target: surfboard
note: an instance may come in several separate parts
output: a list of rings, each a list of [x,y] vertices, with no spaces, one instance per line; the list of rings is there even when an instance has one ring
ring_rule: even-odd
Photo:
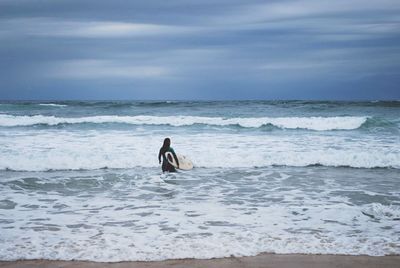
[[[193,168],[193,164],[190,159],[185,156],[177,154],[177,156],[179,163],[179,169],[184,170],[190,170]],[[178,166],[171,152],[166,152],[165,154],[167,158],[168,162],[176,168],[178,168]]]

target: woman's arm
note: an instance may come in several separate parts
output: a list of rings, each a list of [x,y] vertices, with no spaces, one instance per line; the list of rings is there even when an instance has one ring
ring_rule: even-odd
[[[161,148],[158,155],[159,164],[160,162],[161,164],[161,158],[162,154],[161,153]]]

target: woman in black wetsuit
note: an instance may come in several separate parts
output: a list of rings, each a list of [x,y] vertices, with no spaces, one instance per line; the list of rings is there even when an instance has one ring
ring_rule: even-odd
[[[177,165],[179,169],[179,162],[177,157],[174,151],[170,146],[171,142],[169,138],[165,138],[163,144],[163,145],[160,149],[158,157],[159,161],[160,164],[161,162],[161,156],[163,161],[162,164],[162,171],[165,172],[165,171],[172,172],[176,172],[176,170],[174,166],[170,164],[165,154],[167,152],[171,152],[177,164]]]

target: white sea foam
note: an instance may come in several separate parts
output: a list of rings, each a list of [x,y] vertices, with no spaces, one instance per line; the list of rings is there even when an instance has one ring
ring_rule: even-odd
[[[0,114],[0,126],[6,127],[21,126],[27,126],[41,124],[49,125],[93,123],[97,124],[106,123],[121,123],[139,125],[160,125],[183,126],[188,126],[196,124],[202,124],[218,126],[225,126],[238,125],[247,128],[258,128],[269,124],[280,128],[291,129],[306,129],[319,131],[334,130],[350,130],[359,128],[369,118],[365,116],[358,117],[354,116],[330,117],[275,117],[233,118],[211,117],[189,116],[147,116],[143,115],[135,116],[97,116],[70,118],[38,115],[32,116],[19,116]]]
[[[67,107],[68,105],[57,104],[51,103],[42,103],[38,105],[43,106],[58,107]]]
[[[255,255],[262,252],[281,253],[374,255],[400,254],[398,235],[400,225],[391,217],[372,219],[362,213],[362,209],[370,206],[354,204],[346,193],[332,194],[345,188],[351,193],[363,187],[371,187],[374,180],[365,172],[367,179],[357,180],[357,183],[340,183],[342,177],[352,173],[334,173],[334,177],[324,180],[310,170],[305,175],[303,171],[286,174],[291,170],[255,170],[235,176],[238,172],[211,170],[163,176],[156,175],[153,170],[115,173],[108,172],[93,174],[87,172],[61,173],[23,174],[0,184],[0,195],[10,203],[15,204],[14,208],[2,209],[0,260],[35,259],[85,260],[111,262],[137,260],[145,261],[184,258],[208,258]],[[377,210],[393,210],[383,206]]]
[[[33,259],[88,260],[107,262],[137,260],[157,260],[183,258],[207,258],[255,255],[262,252],[373,255],[400,254],[399,195],[400,137],[396,131],[384,131],[386,117],[380,112],[367,113],[374,117],[365,124],[367,117],[250,117],[273,114],[248,111],[251,107],[238,114],[248,114],[248,118],[233,118],[186,116],[104,116],[69,117],[68,112],[63,110],[68,117],[0,115],[0,260]],[[157,157],[159,149],[165,136],[171,137],[174,150],[192,159],[196,168],[188,172],[162,174]],[[350,129],[373,126],[374,131],[251,131],[240,128],[258,128],[269,124],[280,128],[317,130]],[[90,123],[89,127],[38,127],[33,125],[85,124]],[[214,126],[183,128],[164,127],[165,121],[174,126],[189,126],[195,124],[205,124]],[[115,123],[140,125],[136,127],[108,125],[102,128],[92,124]],[[348,168],[304,167],[309,165],[342,166],[356,167],[361,169]],[[163,105],[162,110],[170,115],[181,109],[166,110]],[[360,110],[350,110],[348,114],[365,114]],[[78,105],[73,114],[83,114]],[[218,114],[231,115],[226,111],[218,110]],[[145,106],[144,114],[154,110]],[[305,112],[295,113],[299,115],[309,114],[308,107]],[[382,169],[367,169],[375,167],[394,167]],[[234,125],[227,129],[218,126]],[[11,126],[33,126],[20,128]]]
[[[368,136],[357,139],[349,139],[345,136],[322,136],[317,133],[304,135],[256,135],[220,134],[206,133],[202,134],[172,135],[173,146],[178,153],[185,155],[192,159],[196,167],[261,167],[275,165],[298,166],[318,165],[333,166],[347,166],[361,168],[387,167],[400,168],[400,143],[394,143],[387,147],[387,141],[379,140]],[[133,133],[129,131],[86,131],[76,132],[43,130],[28,132],[17,131],[0,139],[0,169],[39,171],[43,170],[86,169],[148,167],[154,167],[158,165],[157,156],[159,148],[165,136],[160,134],[149,134]]]
[[[378,203],[375,203],[368,205],[363,211],[364,214],[373,218],[378,219],[399,220],[400,220],[400,206],[396,206],[394,205],[386,206]]]

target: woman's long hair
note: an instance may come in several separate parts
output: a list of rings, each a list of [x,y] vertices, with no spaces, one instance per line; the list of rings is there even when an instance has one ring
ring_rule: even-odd
[[[171,142],[169,138],[165,138],[163,144],[163,145],[161,149],[161,153],[163,154],[169,149]]]

